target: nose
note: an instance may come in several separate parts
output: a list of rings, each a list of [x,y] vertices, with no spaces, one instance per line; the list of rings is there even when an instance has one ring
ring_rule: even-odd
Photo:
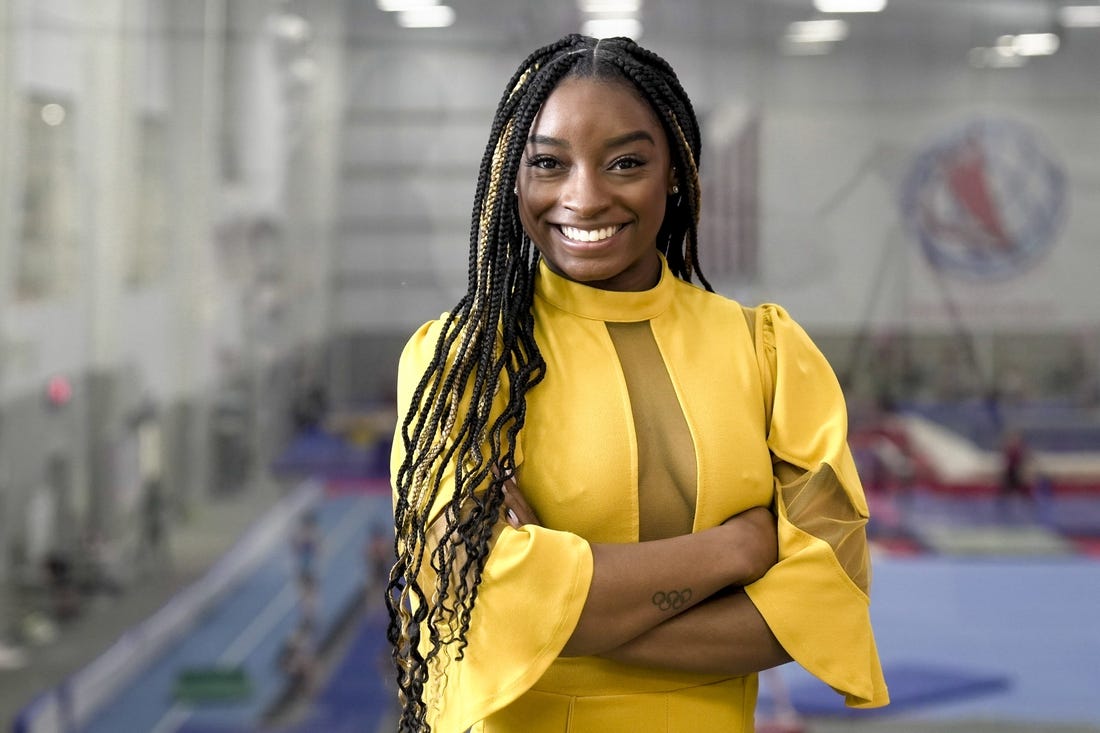
[[[607,182],[603,180],[598,171],[594,171],[578,165],[571,172],[564,184],[561,196],[561,205],[578,216],[584,218],[591,218],[606,209],[610,203],[610,193],[607,187]]]

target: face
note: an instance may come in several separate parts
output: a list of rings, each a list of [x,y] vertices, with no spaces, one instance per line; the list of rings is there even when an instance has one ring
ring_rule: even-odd
[[[667,139],[654,112],[626,82],[573,77],[563,80],[549,96],[534,121],[519,172],[517,188],[521,223],[551,269],[565,278],[607,290],[643,290],[655,286],[661,269],[655,241],[665,214],[666,200],[674,182]]]

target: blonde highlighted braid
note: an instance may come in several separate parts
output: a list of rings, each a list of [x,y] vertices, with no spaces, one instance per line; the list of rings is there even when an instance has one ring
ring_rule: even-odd
[[[406,454],[393,479],[395,490],[396,559],[385,596],[390,617],[388,636],[393,649],[402,712],[398,728],[402,733],[429,732],[446,678],[447,660],[461,660],[494,530],[503,509],[502,477],[514,471],[516,440],[525,422],[526,393],[541,380],[546,367],[535,340],[531,307],[539,255],[522,228],[513,191],[530,128],[542,104],[562,79],[579,75],[628,83],[653,110],[665,130],[680,194],[670,197],[656,243],[675,276],[691,281],[693,273],[707,289],[711,288],[698,267],[697,229],[701,196],[697,164],[700,152],[699,130],[693,107],[668,63],[626,38],[596,39],[572,34],[531,54],[512,76],[499,103],[481,165],[472,215],[467,292],[443,321],[433,357],[420,380],[398,433]],[[443,497],[445,467],[453,467],[454,481],[449,495]],[[433,520],[431,512],[441,501],[445,509]]]

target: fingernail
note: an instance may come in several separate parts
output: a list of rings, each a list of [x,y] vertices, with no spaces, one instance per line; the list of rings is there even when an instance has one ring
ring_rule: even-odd
[[[508,522],[514,527],[518,529],[520,526],[520,522],[515,512],[510,507],[507,511]]]

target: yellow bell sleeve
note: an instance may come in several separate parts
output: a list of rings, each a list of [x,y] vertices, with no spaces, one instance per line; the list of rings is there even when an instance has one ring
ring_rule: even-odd
[[[571,636],[583,608],[592,578],[593,563],[590,545],[578,535],[531,525],[518,529],[500,523],[480,580],[463,658],[457,659],[454,645],[443,650],[444,664],[433,667],[429,688],[425,693],[429,721],[435,733],[459,733],[524,694],[557,658]],[[409,340],[401,356],[398,373],[398,414],[404,418],[420,379],[432,359],[442,325],[442,320],[426,323]],[[432,511],[433,522],[440,515],[454,488],[454,466],[443,466],[443,484]],[[406,454],[400,423],[391,453],[391,476],[396,476]],[[427,561],[420,580],[429,596],[436,580]],[[498,414],[507,390],[501,389],[495,399],[494,412]],[[521,445],[515,451],[517,466],[522,460]]]
[[[870,514],[847,442],[847,413],[843,393],[829,364],[804,331],[780,306],[758,306],[755,336],[765,394],[772,394],[768,443],[773,457],[779,542],[779,562],[763,577],[745,590],[785,650],[807,670],[845,696],[847,706],[876,708],[889,702],[869,616],[870,565],[865,527]]]

